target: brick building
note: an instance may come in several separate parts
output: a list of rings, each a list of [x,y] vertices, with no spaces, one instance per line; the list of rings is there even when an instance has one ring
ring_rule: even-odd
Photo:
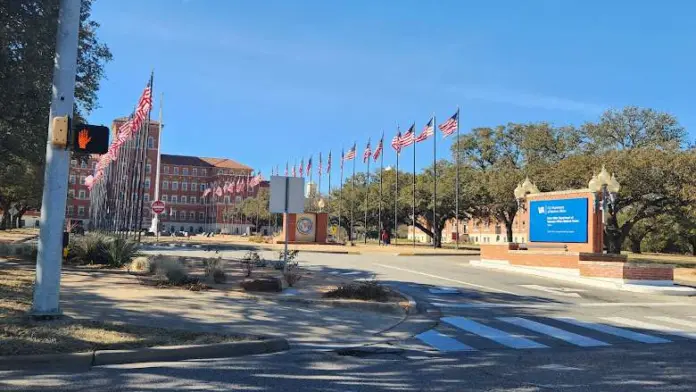
[[[216,231],[241,234],[253,226],[251,222],[228,212],[244,199],[248,197],[255,197],[260,188],[268,187],[268,182],[262,182],[260,186],[246,190],[240,193],[227,193],[216,203],[211,203],[210,196],[205,199],[201,197],[204,190],[214,184],[223,185],[227,182],[236,182],[240,178],[247,179],[254,173],[252,168],[227,158],[213,158],[167,154],[161,153],[159,194],[166,207],[165,212],[159,216],[160,230],[197,232]],[[81,221],[86,227],[89,223],[90,192],[85,183],[85,178],[94,172],[97,163],[96,156],[83,163],[72,159],[69,176],[68,201],[66,209],[66,218],[75,221]],[[143,228],[149,228],[152,221],[150,205],[155,197],[155,189],[157,157],[160,152],[158,143],[159,125],[158,121],[151,121],[147,143],[147,157],[143,187]],[[126,119],[121,117],[112,123],[112,139],[114,133]]]
[[[507,242],[505,224],[497,222],[494,218],[484,219],[473,219],[459,220],[459,230],[460,242],[468,242],[477,244],[500,243]],[[527,241],[527,225],[525,213],[519,212],[513,223],[513,241],[521,243]],[[457,229],[455,225],[455,220],[451,219],[446,223],[442,233],[442,243],[452,243],[456,242],[456,235]],[[425,243],[430,242],[430,237],[419,229],[415,229],[415,233],[417,242]],[[413,227],[409,225],[408,239],[413,239]]]

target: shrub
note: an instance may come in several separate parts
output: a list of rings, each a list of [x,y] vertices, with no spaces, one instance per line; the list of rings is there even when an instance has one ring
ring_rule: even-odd
[[[255,251],[248,251],[243,257],[241,261],[242,266],[246,273],[246,277],[250,277],[252,273],[254,268],[261,260],[260,255]]]
[[[342,285],[333,290],[325,293],[323,297],[332,298],[356,299],[363,300],[385,302],[389,297],[389,289],[384,286],[375,280],[368,281],[352,282],[348,284]]]
[[[138,246],[137,242],[121,237],[117,237],[107,243],[106,248],[107,262],[109,266],[118,268],[130,262],[133,258],[138,256]]]
[[[287,261],[290,262],[294,260],[297,256],[299,254],[299,250],[288,250],[287,253]],[[285,250],[280,250],[278,255],[278,259],[280,260],[284,260],[285,258]]]
[[[205,274],[207,279],[212,281],[216,283],[224,283],[226,280],[226,275],[224,271],[223,262],[221,257],[217,257],[213,258],[209,258],[204,260],[205,266]]]
[[[9,244],[1,243],[0,244],[0,256],[9,256],[10,254],[11,247]]]
[[[142,273],[149,274],[153,272],[153,264],[148,257],[140,256],[133,259],[130,265],[130,270],[136,272]]]
[[[263,236],[258,235],[256,236],[252,236],[247,239],[251,242],[258,243],[264,243],[265,241],[265,240]]]
[[[226,275],[223,269],[215,269],[213,272],[213,281],[216,283],[225,283],[226,281]]]
[[[283,277],[289,287],[293,287],[295,283],[297,283],[302,277],[302,272],[299,267],[297,261],[292,261],[294,262],[289,262],[283,271]]]
[[[72,238],[68,246],[68,260],[80,264],[109,264],[109,257],[107,254],[107,237],[100,234],[89,234],[79,238],[72,237]]]

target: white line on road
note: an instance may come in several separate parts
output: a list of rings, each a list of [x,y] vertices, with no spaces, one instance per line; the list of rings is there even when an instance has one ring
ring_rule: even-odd
[[[440,303],[434,302],[430,305],[443,308],[473,309],[484,308],[537,308],[541,309],[556,308],[567,308],[568,306],[579,307],[634,307],[638,306],[642,307],[659,306],[663,307],[666,306],[675,306],[680,307],[684,306],[693,307],[693,304],[687,303],[606,303],[575,303],[571,304],[563,303],[463,303]]]
[[[567,317],[552,317],[555,319],[567,323],[608,334],[644,343],[652,344],[659,343],[670,343],[671,341],[663,338],[641,333],[604,324],[586,322]]]
[[[577,292],[583,292],[586,290],[578,289],[572,289],[560,287],[550,287],[538,285],[530,284],[532,285],[520,285],[520,287],[547,292],[555,295],[568,297],[581,298],[581,295]]]
[[[648,318],[661,321],[693,328],[696,328],[696,322],[688,321],[670,317],[662,316],[650,316],[646,318]]]
[[[475,334],[494,341],[508,347],[519,349],[548,348],[548,346],[542,344],[524,337],[508,333],[485,325],[463,317],[443,317],[441,320],[458,328]]]
[[[468,346],[433,329],[432,329],[415,336],[416,338],[440,351],[446,352],[455,351],[477,351],[475,348]]]
[[[398,270],[411,273],[418,274],[425,276],[450,282],[461,284],[467,286],[479,288],[484,290],[489,291],[519,296],[520,294],[515,293],[495,288],[479,285],[462,281],[457,280],[435,275],[430,274],[418,271],[404,268],[397,267],[389,265],[375,263],[374,265],[386,268]]]
[[[566,331],[562,329],[519,317],[498,317],[499,320],[527,329],[559,339],[580,347],[590,347],[609,346],[610,344],[592,338]]]
[[[692,339],[696,339],[696,333],[688,332],[667,326],[643,322],[636,320],[620,317],[607,317],[602,319],[616,323],[621,324],[635,328],[639,328],[653,330],[672,335],[680,336],[685,337]]]

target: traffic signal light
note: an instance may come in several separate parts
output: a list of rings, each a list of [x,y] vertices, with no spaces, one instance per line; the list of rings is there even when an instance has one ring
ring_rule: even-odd
[[[72,150],[79,153],[104,154],[108,151],[109,141],[109,127],[85,124],[77,124],[73,129],[71,142]]]

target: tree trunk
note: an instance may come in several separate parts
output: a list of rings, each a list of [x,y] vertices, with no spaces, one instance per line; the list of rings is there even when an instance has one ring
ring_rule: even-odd
[[[632,253],[636,253],[637,254],[641,253],[641,239],[631,238],[630,239],[630,248]]]
[[[506,225],[506,230],[507,242],[513,242],[513,226],[512,222],[508,223],[506,221],[505,227]]]

